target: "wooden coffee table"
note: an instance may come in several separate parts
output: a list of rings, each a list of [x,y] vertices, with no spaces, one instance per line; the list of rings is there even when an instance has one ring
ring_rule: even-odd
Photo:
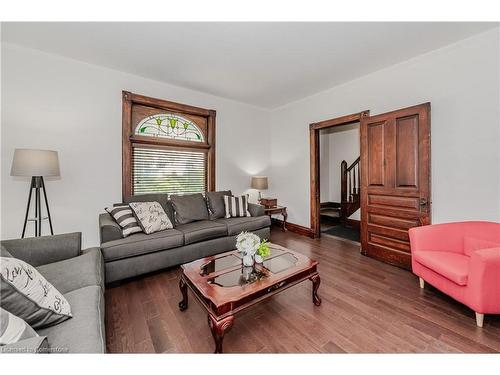
[[[271,255],[265,258],[263,264],[257,264],[253,267],[243,267],[241,257],[237,250],[197,260],[181,266],[182,272],[179,284],[182,295],[182,300],[179,304],[180,311],[188,309],[188,296],[187,289],[190,288],[196,298],[206,310],[208,314],[208,321],[215,343],[215,353],[222,353],[222,346],[224,335],[233,326],[235,314],[292,286],[309,279],[313,282],[312,293],[313,302],[317,307],[322,303],[317,293],[320,283],[320,277],[317,270],[317,262],[308,258],[304,255],[271,243]]]

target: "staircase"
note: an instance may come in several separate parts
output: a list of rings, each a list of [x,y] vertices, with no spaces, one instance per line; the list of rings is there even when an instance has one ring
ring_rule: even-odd
[[[358,157],[349,167],[344,159],[341,164],[341,189],[340,218],[343,222],[356,211],[360,208],[360,172],[359,167],[360,157]]]
[[[360,175],[359,166],[360,158],[358,157],[349,167],[344,159],[341,164],[341,202],[331,202],[321,203],[320,210],[320,214],[322,218],[326,218],[332,220],[340,220],[340,222],[345,223],[352,214],[360,208]]]

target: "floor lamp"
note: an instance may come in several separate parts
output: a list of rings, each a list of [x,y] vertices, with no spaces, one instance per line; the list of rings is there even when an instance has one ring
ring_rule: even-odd
[[[48,219],[51,234],[53,235],[53,229],[44,181],[44,177],[55,176],[60,176],[58,156],[57,151],[44,150],[22,149],[15,149],[11,170],[11,176],[16,176],[31,177],[31,181],[22,234],[22,238],[24,238],[28,221],[33,221],[35,225],[34,231],[35,237],[41,236],[42,228],[42,220]],[[33,194],[35,195],[35,214],[33,218],[29,218],[30,205]],[[42,217],[41,202],[41,192],[42,190],[47,213],[47,217]]]

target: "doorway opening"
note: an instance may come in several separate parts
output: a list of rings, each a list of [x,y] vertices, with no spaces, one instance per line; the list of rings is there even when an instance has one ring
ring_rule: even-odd
[[[359,167],[360,159],[360,122],[319,129],[319,144],[320,156],[319,160],[320,178],[320,233],[331,235],[360,243],[360,171]]]
[[[369,110],[317,123],[310,124],[311,163],[311,229],[315,237],[326,234],[358,242],[360,242],[360,122],[362,118],[369,116]]]

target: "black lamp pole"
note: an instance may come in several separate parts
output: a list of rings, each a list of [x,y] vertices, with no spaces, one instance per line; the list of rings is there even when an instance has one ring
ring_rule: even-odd
[[[53,235],[53,230],[50,212],[48,202],[44,181],[43,176],[32,176],[31,180],[31,184],[28,197],[28,201],[26,211],[23,229],[22,234],[22,238],[24,238],[27,224],[28,221],[34,221],[35,223],[34,229],[35,237],[41,236],[42,228],[42,218],[40,190],[44,191],[43,192],[44,198],[50,229],[51,235]],[[31,199],[33,194],[33,190],[35,194],[35,215],[34,219],[28,219],[29,214]]]

